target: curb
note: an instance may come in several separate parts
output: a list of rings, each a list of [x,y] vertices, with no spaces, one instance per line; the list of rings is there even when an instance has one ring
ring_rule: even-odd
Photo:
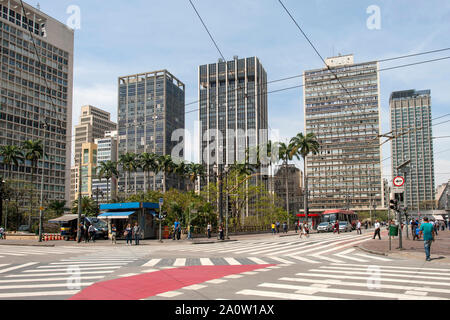
[[[17,246],[23,246],[40,247],[55,247],[55,245],[45,244],[26,244],[10,243],[0,243],[0,245]]]
[[[386,253],[373,250],[367,249],[363,247],[360,245],[356,246],[353,247],[358,248],[363,251],[374,254],[379,255],[388,256],[388,254]]]
[[[213,241],[197,242],[192,242],[193,245],[204,244],[210,244],[217,243],[230,242],[239,241],[237,240],[233,240],[229,239],[231,240],[221,240]]]

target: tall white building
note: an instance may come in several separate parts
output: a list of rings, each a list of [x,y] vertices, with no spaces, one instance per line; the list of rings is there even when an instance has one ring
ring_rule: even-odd
[[[95,139],[95,143],[97,146],[97,174],[101,163],[109,161],[116,162],[118,158],[118,131],[106,132],[105,138]],[[92,187],[94,195],[94,199],[99,199],[99,202],[103,202],[114,199],[117,193],[117,179],[112,177],[109,181],[109,186],[105,178],[101,179],[94,179]]]
[[[320,143],[321,147],[319,154],[308,156],[306,176],[308,180],[309,190],[309,211],[322,211],[326,209],[342,209],[347,208],[365,210],[384,207],[383,184],[381,177],[381,149],[379,145],[380,123],[380,114],[378,62],[355,63],[353,55],[346,55],[326,59],[326,67],[304,72],[304,108],[306,133],[315,133]]]
[[[435,197],[434,156],[432,132],[431,95],[431,90],[407,90],[392,93],[390,99],[391,129],[394,134],[399,134],[406,133],[393,140],[391,145],[392,151],[392,175],[402,175],[396,168],[406,161],[410,159],[409,170],[406,177],[405,188],[406,204],[410,210],[432,209],[432,203]]]
[[[0,164],[0,176],[33,184],[36,194],[41,190],[41,173],[44,168],[44,178],[43,193],[46,200],[65,200],[69,202],[70,190],[71,145],[73,74],[74,31],[55,19],[28,4],[24,4],[24,10],[19,0],[0,0],[0,27],[1,33],[0,52],[1,58],[0,85],[1,89],[0,124],[0,145],[12,145],[21,146],[25,140],[42,140],[48,158],[40,160],[32,182],[32,164],[28,161],[12,167],[10,177],[9,170]],[[34,216],[40,207],[36,206]]]

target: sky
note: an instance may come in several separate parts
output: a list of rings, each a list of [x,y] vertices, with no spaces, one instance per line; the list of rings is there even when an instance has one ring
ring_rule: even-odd
[[[128,1],[108,0],[39,0],[41,10],[62,22],[74,26],[73,21],[79,22],[75,35],[73,121],[77,125],[81,106],[90,104],[110,112],[113,121],[117,121],[117,83],[120,76],[166,69],[186,84],[186,104],[198,100],[198,65],[217,62],[220,56],[188,0],[132,0]],[[324,58],[339,55],[354,54],[355,62],[371,61],[450,47],[450,0],[383,0],[282,0],[285,5]],[[277,0],[192,0],[226,59],[231,60],[235,54],[240,57],[258,56],[266,71],[269,81],[302,74],[306,70],[322,68],[324,64],[296,27]],[[382,133],[389,133],[389,95],[394,91],[413,89],[430,89],[432,96],[432,116],[436,118],[450,113],[450,59],[437,62],[380,72],[380,81]],[[286,140],[302,131],[304,126],[302,88],[269,94],[269,125],[272,130],[278,130],[281,140]],[[436,186],[450,180],[450,138],[434,139]],[[380,68],[387,68],[432,59],[450,56],[450,50],[439,53],[381,63]],[[269,84],[268,91],[300,85],[303,79],[296,78],[292,80]],[[193,138],[187,143],[186,160],[196,161],[198,142]],[[450,123],[433,126],[434,137],[450,136]],[[199,113],[193,112],[186,115],[186,129],[193,133]],[[383,178],[391,180],[391,159],[383,162]],[[382,160],[390,156],[390,142],[382,147]],[[195,110],[197,104],[186,106],[186,111]],[[79,9],[79,19],[74,15],[73,6]],[[449,116],[434,121],[434,123],[450,120]],[[35,7],[39,1],[33,0],[26,2]],[[379,9],[379,20],[372,9]]]

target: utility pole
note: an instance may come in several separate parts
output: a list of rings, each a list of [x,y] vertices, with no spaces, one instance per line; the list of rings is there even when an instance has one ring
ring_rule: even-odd
[[[80,153],[79,170],[79,174],[78,193],[78,210],[77,229],[77,241],[80,241],[81,237],[81,229],[80,229],[82,210],[82,197],[81,193],[82,189],[82,153]]]
[[[223,171],[222,164],[218,164],[218,173],[219,193],[219,226],[221,226],[223,222],[223,174],[222,169]],[[219,232],[219,236],[220,238],[220,234]]]
[[[402,227],[401,229],[402,223],[402,214],[400,209],[398,209],[397,214],[398,212],[399,228],[399,249],[403,249],[402,246]],[[403,172],[404,175],[407,175],[407,173],[409,170],[409,168],[406,168],[410,163],[412,161],[408,160],[406,161],[397,167],[397,169],[399,172]],[[406,188],[405,186],[405,190],[403,193],[403,204],[406,204],[405,196],[406,194]],[[406,233],[407,231],[408,225],[407,227],[406,225]],[[405,184],[406,182],[406,177],[405,179]]]
[[[44,130],[43,157],[42,165],[41,182],[41,186],[39,216],[39,242],[42,242],[43,224],[43,197],[44,178],[45,160],[45,148],[46,142],[45,144],[46,139],[45,132]],[[47,129],[47,124],[44,124],[44,129]]]

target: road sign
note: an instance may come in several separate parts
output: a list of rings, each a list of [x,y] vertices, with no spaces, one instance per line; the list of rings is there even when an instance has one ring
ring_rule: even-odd
[[[393,181],[394,187],[402,187],[404,185],[405,181],[406,180],[402,177],[400,176],[396,176],[398,177],[395,177]]]
[[[401,194],[405,192],[405,191],[404,187],[395,187],[392,189],[394,194]]]
[[[164,201],[164,200],[165,199],[161,198],[160,197],[159,202],[160,207],[163,205]]]

